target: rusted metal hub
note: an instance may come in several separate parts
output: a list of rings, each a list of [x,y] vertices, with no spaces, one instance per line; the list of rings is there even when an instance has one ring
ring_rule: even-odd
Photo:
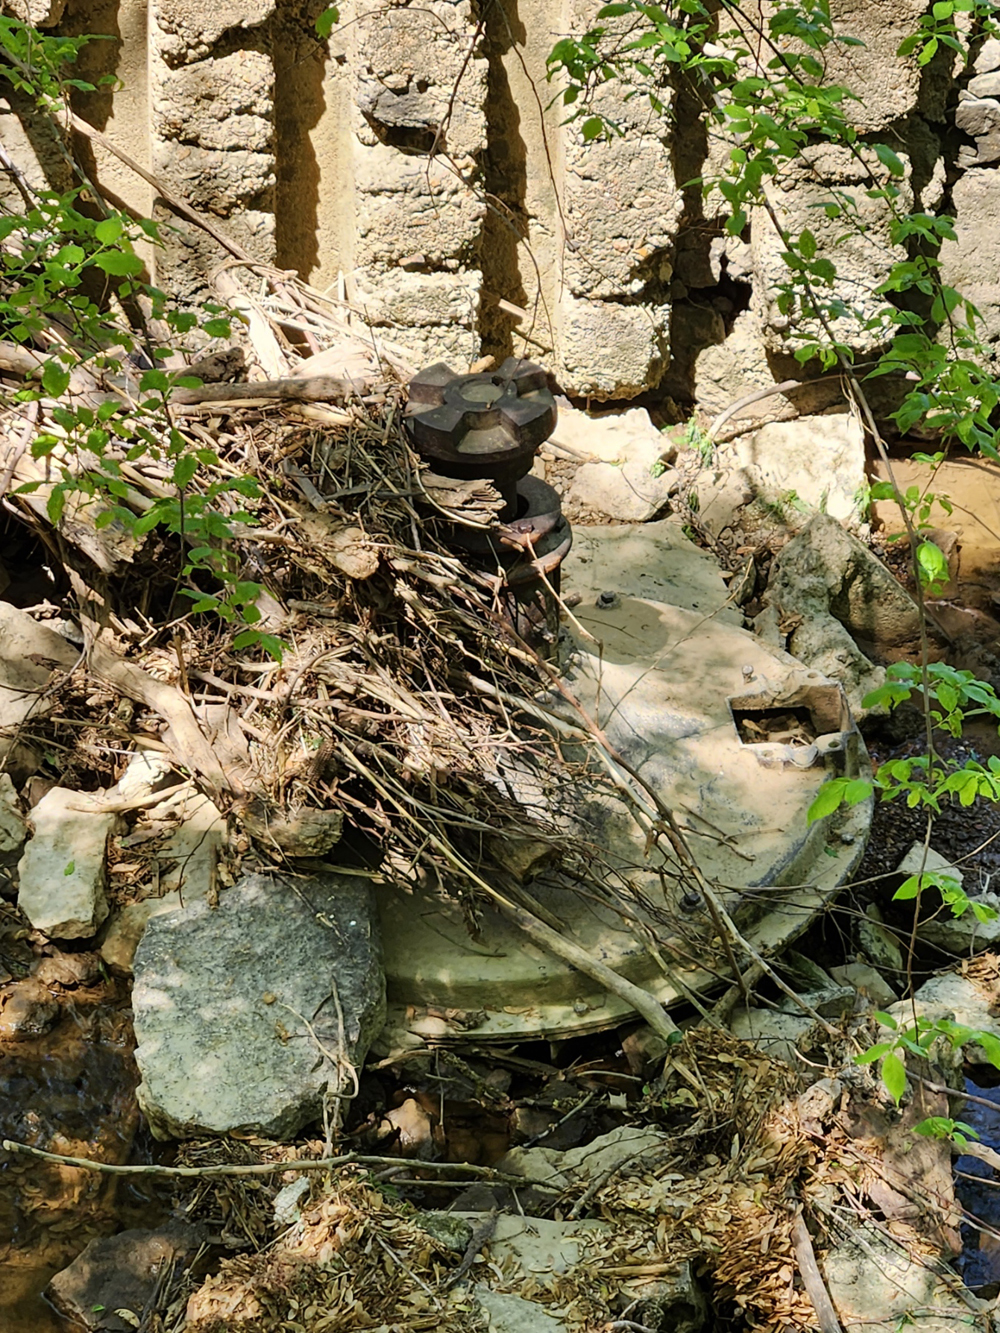
[[[493,372],[457,375],[443,362],[431,366],[411,380],[404,424],[417,452],[440,474],[458,479],[490,480],[505,500],[497,528],[486,529],[453,523],[450,539],[486,571],[502,570],[509,617],[523,635],[539,644],[555,642],[559,612],[548,589],[559,590],[559,566],[572,545],[572,530],[562,514],[558,493],[541,479],[529,475],[537,450],[556,428],[557,410],[543,367],[512,356]]]
[[[511,357],[494,372],[458,375],[442,361],[419,373],[408,385],[409,399],[405,415],[407,429],[418,452],[443,475],[463,479],[492,479],[506,502],[501,520],[516,518],[516,483],[530,471],[538,447],[553,433],[557,418],[556,404],[547,387],[546,371],[536,364]]]

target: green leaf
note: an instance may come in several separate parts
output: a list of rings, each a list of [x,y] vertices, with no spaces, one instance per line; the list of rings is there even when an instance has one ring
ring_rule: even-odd
[[[170,379],[165,371],[153,368],[142,373],[139,386],[141,392],[157,391],[166,392],[170,387]]]
[[[910,875],[896,891],[893,896],[894,900],[903,901],[914,899],[919,895],[922,889],[921,876],[915,875]]]
[[[932,542],[924,541],[917,547],[916,558],[922,584],[929,586],[946,583],[949,579],[950,573],[947,560],[940,548]]]
[[[133,276],[138,274],[142,271],[143,263],[134,253],[122,251],[111,251],[106,253],[98,254],[93,261],[96,266],[106,273],[113,276]]]
[[[845,790],[848,784],[846,779],[840,778],[834,778],[827,781],[821,786],[814,800],[807,811],[807,821],[811,823],[828,816],[836,811],[843,802]]]
[[[974,1040],[983,1050],[990,1062],[996,1067],[1000,1068],[1000,1040],[995,1035],[981,1031],[974,1033]]]
[[[906,1085],[906,1074],[904,1062],[895,1054],[891,1052],[885,1056],[882,1067],[882,1080],[887,1090],[894,1101],[898,1105],[905,1091]]]
[[[874,1062],[889,1053],[893,1048],[893,1043],[889,1042],[880,1042],[860,1053],[854,1057],[854,1063],[861,1065],[866,1065]]]
[[[605,123],[602,117],[596,116],[591,116],[582,123],[581,132],[585,142],[592,141],[601,135],[605,128]]]
[[[816,240],[812,232],[804,228],[799,237],[799,250],[802,255],[807,261],[814,259],[817,252],[817,245]]]
[[[334,26],[338,23],[340,15],[337,6],[329,6],[317,19],[315,25],[318,35],[324,40],[328,38]]]
[[[58,361],[48,361],[43,368],[42,377],[42,386],[48,395],[55,398],[61,397],[65,393],[69,386],[71,376],[69,371],[64,369]]]
[[[177,488],[183,488],[189,485],[198,469],[199,463],[197,457],[192,454],[187,454],[178,459],[173,466],[172,479]]]
[[[226,338],[230,336],[231,332],[231,324],[228,319],[218,318],[214,318],[203,322],[201,326],[203,331],[208,335],[212,337]]]
[[[893,176],[902,177],[905,173],[905,168],[903,163],[896,153],[886,145],[880,143],[874,145],[874,150],[880,162],[887,167]]]
[[[48,498],[46,506],[48,517],[53,526],[58,526],[65,507],[66,493],[62,487],[57,486],[53,489]]]
[[[123,231],[122,219],[114,215],[98,222],[94,229],[95,238],[103,245],[110,245],[119,239]]]

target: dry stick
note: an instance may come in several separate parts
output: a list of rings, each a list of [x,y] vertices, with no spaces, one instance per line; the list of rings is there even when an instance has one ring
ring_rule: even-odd
[[[842,1333],[842,1328],[817,1262],[809,1233],[799,1208],[791,1228],[791,1240],[804,1286],[816,1313],[819,1323],[820,1333]]]
[[[458,872],[467,878],[491,899],[526,935],[547,952],[558,957],[620,998],[643,1017],[658,1034],[670,1041],[680,1030],[652,994],[621,976],[564,935],[551,928],[531,913],[519,907],[490,885],[459,857],[445,841],[433,833],[427,833],[428,840]],[[343,758],[363,776],[406,818],[416,822],[411,813],[360,759],[341,743],[339,748]]]
[[[545,1181],[498,1171],[493,1168],[464,1163],[422,1162],[417,1163],[396,1157],[348,1154],[323,1159],[295,1159],[272,1163],[213,1165],[202,1167],[170,1167],[153,1164],[139,1165],[114,1165],[78,1157],[53,1153],[4,1138],[0,1146],[6,1152],[27,1156],[58,1165],[75,1167],[99,1174],[121,1176],[158,1176],[174,1178],[249,1177],[278,1174],[288,1171],[315,1171],[347,1166],[389,1166],[441,1174],[458,1172],[517,1186],[530,1184],[555,1194],[561,1193],[563,1189]]]

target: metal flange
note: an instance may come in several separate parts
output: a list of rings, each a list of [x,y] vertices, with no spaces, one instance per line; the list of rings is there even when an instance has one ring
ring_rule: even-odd
[[[418,452],[445,475],[461,478],[491,478],[504,491],[530,470],[536,450],[550,436],[556,425],[557,409],[543,367],[512,356],[493,372],[459,375],[444,363],[437,363],[418,374],[408,385],[409,399],[405,414],[406,427]]]

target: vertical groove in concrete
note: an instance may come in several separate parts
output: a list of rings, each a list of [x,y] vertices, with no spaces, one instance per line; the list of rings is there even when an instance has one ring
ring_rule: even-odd
[[[295,98],[298,78],[294,69],[277,73],[278,98],[277,111],[278,145],[277,240],[280,265],[297,268],[302,277],[322,291],[334,286],[340,273],[350,276],[354,267],[355,191],[351,120],[352,116],[351,77],[347,54],[351,42],[343,5],[342,16],[329,41],[329,50],[321,52],[322,74],[318,89],[311,73],[305,81],[311,103],[306,116],[313,121],[310,150],[315,170],[315,238],[307,238],[302,220],[291,221],[285,212],[300,210],[296,179],[306,149],[291,142],[298,113],[289,113],[284,97]]]
[[[331,125],[326,84],[326,43],[319,40],[314,23],[325,7],[325,0],[278,0],[271,31],[273,35],[276,181],[275,194],[275,248],[278,267],[293,269],[322,288],[334,280],[342,258],[344,228],[339,216],[351,196],[340,176],[339,129],[336,116]],[[328,227],[331,201],[336,221],[332,236]]]
[[[484,220],[481,247],[484,293],[480,316],[482,351],[500,359],[513,353],[538,358],[553,350],[553,337],[545,311],[553,295],[551,280],[544,285],[544,300],[537,299],[543,275],[551,278],[554,199],[545,160],[545,137],[542,114],[536,90],[539,79],[544,79],[544,50],[539,50],[539,36],[545,34],[549,0],[523,0],[521,7],[528,11],[528,23],[522,21],[517,0],[487,0],[486,20],[489,75],[486,108],[487,148],[484,160],[484,185],[491,208]],[[519,320],[496,305],[499,298],[529,311],[527,318]]]

